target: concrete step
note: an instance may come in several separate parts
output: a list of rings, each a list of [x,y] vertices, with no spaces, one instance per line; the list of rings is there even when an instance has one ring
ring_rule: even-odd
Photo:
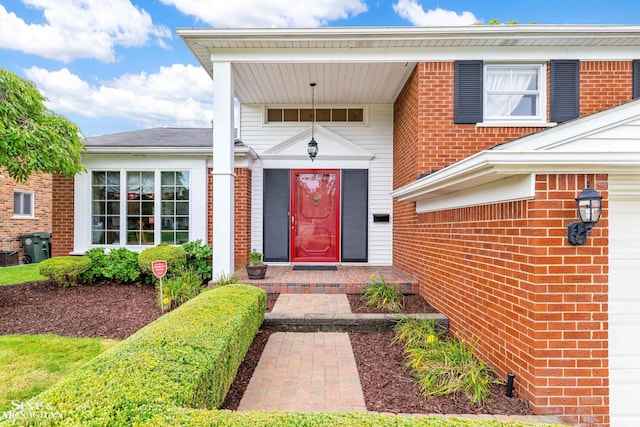
[[[376,314],[344,313],[275,313],[265,313],[262,327],[271,330],[285,332],[383,332],[392,331],[394,326],[402,316],[418,319],[434,319],[441,328],[448,331],[449,319],[445,316],[439,313],[400,314]]]

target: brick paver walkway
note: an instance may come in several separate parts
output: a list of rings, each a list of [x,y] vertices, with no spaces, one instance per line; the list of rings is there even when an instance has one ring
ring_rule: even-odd
[[[271,335],[237,410],[318,411],[367,411],[357,369],[348,333],[306,333],[280,332]]]
[[[272,310],[272,313],[285,313],[294,314],[317,313],[351,313],[350,306],[346,294],[281,294],[278,298]]]

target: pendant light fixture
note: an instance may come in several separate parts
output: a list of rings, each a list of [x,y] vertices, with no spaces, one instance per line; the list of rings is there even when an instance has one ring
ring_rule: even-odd
[[[314,138],[315,118],[316,114],[315,107],[315,89],[316,83],[310,83],[312,91],[312,118],[311,135],[311,139],[308,144],[308,154],[312,161],[313,162],[318,152],[318,145]]]

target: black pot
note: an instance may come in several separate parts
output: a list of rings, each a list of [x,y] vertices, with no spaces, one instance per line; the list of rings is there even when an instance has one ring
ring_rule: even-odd
[[[249,279],[253,280],[257,280],[264,279],[267,269],[267,265],[265,264],[261,264],[263,265],[248,265],[247,264],[246,269]]]

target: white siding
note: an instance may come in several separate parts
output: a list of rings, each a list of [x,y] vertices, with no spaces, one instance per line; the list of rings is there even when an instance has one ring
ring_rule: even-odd
[[[369,265],[392,265],[392,223],[372,223],[372,213],[385,213],[392,214],[392,200],[390,196],[393,177],[392,163],[393,141],[393,105],[389,104],[368,105],[368,119],[365,124],[323,124],[323,126],[375,155],[369,164]],[[259,154],[303,131],[309,127],[308,123],[297,124],[263,125],[263,105],[242,105],[240,116],[241,140],[253,149]],[[262,207],[263,197],[262,184],[263,180],[262,162],[257,160],[253,170],[252,205],[252,248],[262,251]],[[305,160],[287,167],[310,168],[319,164],[312,164],[310,160]],[[342,164],[338,161],[332,163],[331,167],[340,168],[349,168],[349,161]]]
[[[609,182],[609,314],[609,357],[610,379],[610,413],[612,426],[640,426],[640,345],[640,289],[638,279],[640,275],[640,228],[638,224],[640,217],[640,176],[621,176],[609,175]]]

